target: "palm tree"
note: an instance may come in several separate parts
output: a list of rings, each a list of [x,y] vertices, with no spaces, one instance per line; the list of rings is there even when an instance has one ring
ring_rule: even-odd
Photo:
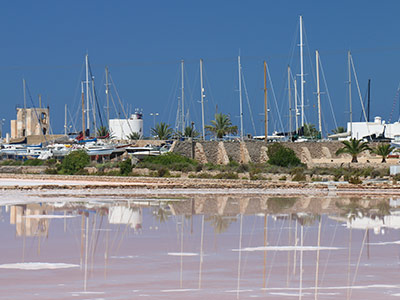
[[[183,135],[184,137],[195,138],[196,138],[200,136],[200,133],[193,128],[192,126],[186,126]]]
[[[386,159],[389,154],[394,150],[394,146],[393,148],[390,144],[379,144],[372,152],[382,157],[382,159],[381,163],[386,163]]]
[[[140,133],[136,132],[132,132],[126,137],[130,140],[138,140],[142,138],[142,135]]]
[[[97,136],[99,137],[112,138],[113,136],[112,132],[105,126],[100,126],[97,130]]]
[[[205,128],[210,132],[214,134],[218,139],[222,139],[225,135],[230,134],[237,134],[238,130],[237,126],[232,125],[232,123],[228,115],[222,114],[223,113],[219,113],[215,114],[215,118],[216,119],[211,121],[211,125],[206,125]]]
[[[350,154],[352,157],[351,163],[357,163],[358,161],[357,156],[361,153],[367,150],[371,150],[369,146],[368,147],[368,142],[363,142],[354,138],[349,140],[351,141],[342,141],[342,144],[344,144],[344,147],[339,149],[336,151],[336,155],[341,155],[339,154],[345,153]]]
[[[157,136],[158,139],[163,140],[167,140],[171,138],[173,133],[173,129],[167,124],[163,122],[159,122],[161,123],[156,124],[155,128],[152,128],[151,131],[152,135]]]
[[[316,129],[314,124],[308,123],[309,124],[304,124],[304,130],[303,134],[304,136],[314,138],[318,138],[319,134],[318,130]]]
[[[338,128],[332,130],[333,133],[335,134],[342,133],[346,132],[344,127],[341,126],[337,127]]]

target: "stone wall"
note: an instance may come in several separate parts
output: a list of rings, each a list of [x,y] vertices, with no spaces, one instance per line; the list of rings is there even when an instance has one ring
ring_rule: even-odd
[[[226,141],[222,142],[214,141],[195,141],[195,147],[203,150],[201,160],[197,150],[194,157],[202,162],[221,163],[227,163],[221,157],[221,147],[223,147],[228,158],[240,162],[265,162],[266,158],[265,150],[268,145],[263,141],[250,140],[242,142],[236,141]],[[311,164],[316,163],[327,163],[331,162],[339,163],[339,159],[347,159],[351,156],[345,154],[338,156],[335,155],[336,151],[344,146],[340,141],[325,141],[323,142],[287,142],[281,143],[293,150],[303,163]],[[188,157],[191,157],[191,141],[178,141],[174,147],[174,151]],[[377,159],[377,156],[368,152],[365,152],[359,156],[369,163],[369,159]],[[379,143],[370,143],[369,146],[373,149]]]

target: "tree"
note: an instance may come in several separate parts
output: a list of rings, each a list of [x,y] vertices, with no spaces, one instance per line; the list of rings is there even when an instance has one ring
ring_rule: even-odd
[[[317,138],[319,137],[319,133],[317,129],[316,129],[314,124],[309,123],[304,125],[303,134],[306,137]]]
[[[337,128],[332,130],[333,133],[335,134],[342,133],[346,132],[345,128],[341,126],[337,127]]]
[[[197,131],[191,126],[187,126],[184,131],[182,135],[183,136],[189,138],[196,138],[200,136],[200,133]]]
[[[345,146],[341,148],[336,151],[336,155],[339,155],[345,153],[350,154],[352,157],[351,163],[357,163],[358,161],[357,156],[361,153],[367,150],[371,150],[372,149],[368,146],[368,142],[363,142],[354,138],[349,140],[351,141],[342,141],[342,143]]]
[[[112,138],[113,136],[111,131],[105,126],[100,126],[97,130],[97,136],[99,137],[108,138]]]
[[[206,130],[207,130],[213,134],[214,134],[217,139],[222,139],[225,135],[230,134],[237,134],[238,130],[237,126],[232,125],[231,121],[228,115],[222,114],[223,113],[219,113],[215,114],[215,118],[216,119],[211,121],[211,125],[207,125],[205,126]]]
[[[173,133],[173,129],[167,124],[163,122],[159,122],[161,123],[156,124],[156,127],[151,129],[151,133],[159,139],[162,140],[167,140],[171,138]]]
[[[136,132],[132,132],[126,137],[130,140],[138,140],[142,138],[142,135],[140,133]]]
[[[83,170],[90,162],[90,158],[86,151],[82,150],[73,150],[75,151],[71,151],[68,155],[66,155],[62,162],[61,167],[61,171],[63,174],[67,174],[71,175]]]
[[[386,159],[389,154],[394,150],[394,146],[393,148],[390,144],[379,144],[376,148],[372,150],[373,153],[378,155],[382,157],[382,159],[381,163],[386,163]]]
[[[269,159],[268,162],[269,164],[274,165],[285,167],[292,166],[297,166],[301,164],[300,160],[292,149],[286,147],[279,143],[274,143],[269,146],[268,145],[267,154]]]

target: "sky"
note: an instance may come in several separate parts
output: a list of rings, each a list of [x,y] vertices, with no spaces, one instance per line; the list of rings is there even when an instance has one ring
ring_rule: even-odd
[[[244,134],[264,135],[263,60],[267,61],[270,77],[267,84],[269,107],[269,132],[289,130],[289,109],[287,67],[291,67],[293,77],[297,79],[300,94],[299,15],[303,16],[304,26],[305,122],[318,125],[316,89],[315,50],[319,50],[325,82],[321,75],[321,97],[323,135],[331,132],[337,126],[346,126],[349,116],[347,51],[351,51],[356,73],[352,75],[353,120],[360,121],[362,111],[360,97],[365,100],[368,79],[371,79],[371,116],[381,116],[385,121],[398,121],[400,107],[397,91],[400,80],[399,1],[393,1],[265,1],[210,1],[161,1],[93,1],[16,1],[2,1],[0,12],[0,85],[2,93],[0,120],[4,118],[3,135],[10,130],[10,120],[16,119],[16,108],[24,104],[22,78],[26,80],[28,90],[27,106],[38,106],[38,94],[42,95],[42,104],[50,107],[50,120],[53,133],[64,132],[64,108],[68,106],[68,128],[80,130],[80,85],[84,77],[84,58],[88,53],[102,115],[105,120],[105,67],[108,66],[113,83],[111,90],[115,104],[110,111],[111,119],[123,114],[121,107],[131,112],[139,108],[143,113],[145,135],[149,135],[154,123],[165,122],[175,128],[180,92],[180,61],[185,60],[185,109],[188,123],[193,122],[197,130],[201,131],[201,118],[199,60],[204,60],[205,124],[210,123],[217,111],[230,115],[232,123],[240,128],[240,112],[237,57],[241,55]],[[291,81],[291,93],[293,98],[294,87]],[[358,93],[355,74],[360,85]]]

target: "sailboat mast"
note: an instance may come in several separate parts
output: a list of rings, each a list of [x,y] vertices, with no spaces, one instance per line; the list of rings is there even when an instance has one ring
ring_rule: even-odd
[[[298,123],[298,100],[297,83],[297,79],[294,79],[294,90],[295,106],[295,117],[296,129],[296,133],[298,133],[299,124]]]
[[[370,87],[371,79],[369,79],[368,82],[368,101],[367,105],[368,103],[367,118],[367,122],[370,122]]]
[[[292,107],[291,98],[290,77],[290,67],[288,64],[288,94],[289,112],[289,135],[291,141],[292,139]]]
[[[108,79],[109,71],[108,73],[108,69],[107,65],[105,69],[106,77],[106,104],[107,108],[106,106],[107,112],[107,126],[109,126],[110,115],[109,112],[109,86]]]
[[[88,55],[87,53],[85,57],[86,73],[86,118],[87,130],[88,128],[90,133],[90,123],[89,102],[89,74],[88,59]]]
[[[269,141],[268,140],[268,112],[267,93],[267,68],[266,61],[264,61],[264,105],[265,123],[265,142]]]
[[[202,117],[202,139],[205,140],[205,132],[204,115],[204,95],[203,78],[203,61],[204,60],[200,59],[200,75],[201,93],[201,99]]]
[[[240,109],[240,137],[242,141],[243,139],[243,116],[242,99],[242,90],[241,75],[241,71],[240,54],[238,57],[238,69],[239,87],[239,91]]]
[[[316,50],[316,66],[317,84],[317,88],[318,106],[318,117],[319,127],[319,131],[322,137],[322,130],[321,111],[321,106],[320,91],[320,87],[319,68],[319,52],[320,51]]]
[[[304,72],[303,53],[303,23],[302,16],[300,16],[300,58],[301,72],[300,77],[301,75],[301,126],[304,127]]]
[[[95,100],[96,102],[95,91],[94,81],[94,77],[93,75],[91,79],[92,81],[92,107],[93,117],[94,131],[94,135],[97,136],[97,130],[96,113],[96,105]]]
[[[82,132],[84,138],[85,136],[85,111],[84,106],[85,108],[84,104],[85,106],[84,99],[84,93],[83,80],[81,83],[81,89],[82,101],[81,105],[82,103]]]
[[[65,116],[64,125],[64,134],[67,135],[67,104],[65,104],[65,114],[64,118]]]
[[[182,134],[184,134],[185,128],[185,118],[184,101],[184,60],[181,60],[181,126]]]
[[[352,103],[351,86],[351,53],[352,52],[348,51],[348,75],[349,93],[349,109],[350,127],[350,138],[352,138]]]

